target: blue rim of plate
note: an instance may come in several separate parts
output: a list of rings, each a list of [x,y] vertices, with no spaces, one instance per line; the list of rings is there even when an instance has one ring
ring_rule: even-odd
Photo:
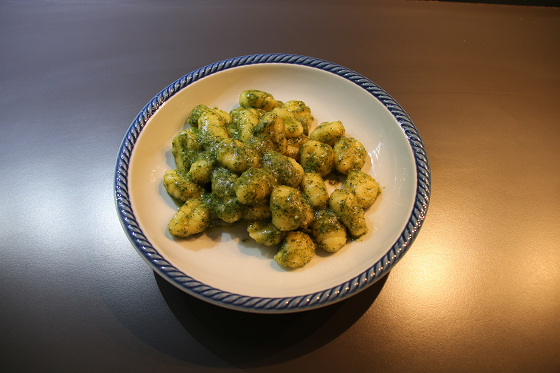
[[[226,308],[248,312],[261,313],[285,313],[309,310],[329,305],[347,298],[363,290],[377,281],[390,271],[407,251],[419,233],[427,212],[431,189],[431,176],[429,162],[423,142],[413,122],[400,105],[384,90],[367,78],[345,67],[328,61],[306,56],[287,54],[254,54],[223,60],[200,68],[182,77],[171,84],[154,97],[140,112],[130,126],[121,144],[116,164],[114,187],[116,208],[123,228],[130,241],[139,253],[158,274],[177,287],[189,294],[206,301]],[[412,212],[401,234],[380,260],[358,275],[334,287],[310,294],[291,297],[268,298],[247,296],[228,292],[209,286],[194,279],[169,263],[146,238],[139,226],[132,208],[128,191],[128,172],[130,159],[137,139],[147,122],[163,104],[181,90],[193,83],[215,73],[236,67],[272,63],[299,65],[315,68],[340,76],[357,85],[368,92],[386,107],[396,120],[407,138],[413,153],[416,166],[417,186]]]

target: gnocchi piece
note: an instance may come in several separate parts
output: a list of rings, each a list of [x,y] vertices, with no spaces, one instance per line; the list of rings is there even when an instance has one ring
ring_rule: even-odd
[[[227,129],[226,122],[221,114],[213,110],[206,110],[200,117],[198,123],[200,138],[201,143],[206,147],[211,147],[216,145],[221,139],[225,138],[229,138],[229,133]],[[226,113],[228,116],[230,115]]]
[[[225,125],[228,125],[232,123],[232,119],[231,115],[227,112],[216,107],[213,107],[209,109],[219,116]]]
[[[184,130],[179,133],[179,134],[175,136],[172,142],[174,146],[179,146],[187,150],[198,150],[202,148],[202,145],[199,138],[199,129],[195,127],[191,127]]]
[[[163,184],[167,192],[172,196],[183,203],[189,199],[201,196],[203,192],[203,188],[197,184],[183,177],[175,170],[169,170],[165,172],[163,179]]]
[[[325,143],[332,147],[345,133],[345,129],[341,121],[335,121],[331,122],[324,122],[317,126],[309,136],[310,139]]]
[[[235,173],[226,168],[222,166],[223,167],[217,167],[213,172],[211,178],[211,190],[213,195],[220,198],[236,197],[234,186],[235,181],[238,177]]]
[[[237,173],[241,173],[251,167],[257,167],[259,160],[258,154],[255,150],[238,140],[231,138],[225,138],[220,140],[216,148],[216,153],[217,161],[222,165],[226,167],[230,170]]]
[[[340,221],[347,227],[353,237],[359,237],[368,232],[368,228],[366,222],[363,209],[355,196],[350,192],[344,189],[336,189],[331,195],[329,201],[329,205],[332,210]]]
[[[305,172],[315,172],[324,177],[332,171],[333,165],[333,159],[334,155],[332,147],[330,145],[313,140],[309,140],[303,144],[300,149],[300,162]]]
[[[245,220],[254,222],[255,221],[270,219],[272,215],[269,204],[263,204],[259,205],[243,205],[242,212],[242,218]]]
[[[314,120],[314,118],[309,107],[302,101],[294,100],[283,103],[282,107],[287,109],[295,118],[298,121],[302,124],[303,134],[307,136]]]
[[[304,172],[302,167],[292,158],[283,155],[275,151],[270,150],[265,152],[262,158],[263,167],[271,170],[276,177],[279,184],[286,185],[296,188],[301,182]]]
[[[231,136],[238,140],[244,142],[248,141],[252,135],[254,127],[257,125],[260,119],[260,114],[256,109],[250,108],[238,107],[238,108],[231,110],[230,113],[234,127],[235,133]]]
[[[206,111],[210,109],[205,105],[201,104],[196,106],[192,109],[192,110],[188,118],[187,119],[187,123],[191,125],[192,126],[198,127],[198,123],[200,116]]]
[[[305,219],[305,212],[301,200],[301,194],[297,189],[283,185],[279,185],[274,188],[270,197],[270,207],[272,214],[272,223],[278,228],[283,231],[290,231],[298,228]]]
[[[372,176],[362,171],[356,170],[349,172],[344,183],[344,188],[354,194],[363,209],[369,208],[375,201],[380,191],[379,184]]]
[[[292,114],[292,113],[285,108],[276,108],[272,110],[277,114],[277,120],[281,120],[284,126],[284,133],[287,139],[297,137],[303,134],[303,128],[302,124],[298,121],[296,119]]]
[[[310,262],[315,254],[315,244],[311,238],[305,233],[297,231],[289,231],[280,249],[274,257],[277,263],[283,266],[293,268],[301,267]]]
[[[254,134],[264,134],[265,136],[269,136],[273,134],[284,134],[285,130],[284,120],[280,117],[275,109],[274,111],[268,112],[262,117],[254,128]]]
[[[359,141],[351,137],[347,138],[342,136],[335,144],[333,148],[335,165],[337,171],[343,174],[347,174],[349,171],[356,170],[361,170],[365,163],[367,155],[365,148]]]
[[[250,237],[260,244],[263,244],[267,246],[273,246],[281,243],[286,237],[287,233],[280,230],[270,221],[256,221],[249,224],[247,228],[247,233],[248,231]]]
[[[210,220],[211,209],[210,205],[204,202],[202,198],[193,198],[186,201],[178,210],[168,225],[168,230],[171,235],[179,237],[188,237],[194,234],[202,232],[209,226]]]
[[[252,205],[260,205],[266,202],[271,193],[273,188],[276,183],[276,179],[270,170],[259,168],[250,168],[242,173],[240,177],[235,181],[234,186],[236,196],[240,203]]]
[[[269,93],[263,91],[251,89],[243,91],[240,95],[239,100],[240,106],[247,108],[261,109],[267,112],[271,111],[275,108],[280,106],[280,103],[274,99],[274,97]]]
[[[302,183],[303,192],[313,209],[322,209],[326,207],[329,200],[329,196],[328,192],[327,187],[322,177],[318,174],[314,172],[308,172],[303,174]]]
[[[212,204],[212,209],[218,218],[228,223],[233,223],[241,219],[243,210],[241,205],[236,197],[231,197],[219,198],[213,195]]]
[[[192,164],[193,160],[195,159],[199,152],[201,145],[198,139],[198,129],[194,127],[190,127],[175,136],[172,141],[172,153],[178,170],[188,170]]]
[[[337,251],[345,245],[347,241],[346,227],[340,222],[333,211],[329,209],[325,209],[317,212],[312,225],[312,234],[316,242],[318,247],[328,252],[332,252],[333,253]]]
[[[199,184],[205,184],[210,182],[212,174],[217,165],[217,162],[215,157],[211,151],[204,151],[198,155],[192,164],[187,174],[187,178]]]

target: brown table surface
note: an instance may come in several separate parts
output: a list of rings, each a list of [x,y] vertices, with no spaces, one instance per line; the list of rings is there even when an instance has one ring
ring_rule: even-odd
[[[240,372],[558,372],[560,369],[560,8],[408,1],[242,1],[4,1],[0,2],[0,370],[8,372]],[[432,193],[427,218],[411,249],[386,277],[353,297],[318,310],[284,315],[256,315],[223,309],[186,295],[155,274],[132,247],[121,227],[114,207],[113,182],[116,156],[125,132],[140,109],[166,85],[201,66],[231,57],[268,52],[301,54],[332,61],[368,77],[392,95],[409,114],[425,142],[432,170]]]

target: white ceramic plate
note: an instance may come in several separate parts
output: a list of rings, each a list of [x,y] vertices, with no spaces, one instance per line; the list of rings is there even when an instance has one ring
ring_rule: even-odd
[[[427,210],[430,191],[430,171],[427,156],[419,134],[407,114],[386,92],[366,78],[339,65],[309,57],[279,54],[245,56],[221,61],[194,71],[171,84],[146,105],[131,125],[120,148],[115,175],[115,195],[118,213],[124,229],[135,248],[154,270],[176,286],[190,294],[220,306],[251,312],[275,313],[300,311],[320,307],[346,298],[372,284],[389,271],[406,251],[418,233]],[[169,235],[165,227],[178,208],[162,186],[164,171],[175,168],[171,150],[171,140],[183,128],[192,108],[200,103],[227,111],[237,107],[239,94],[246,89],[257,89],[269,92],[279,101],[302,100],[310,107],[315,118],[314,126],[324,121],[341,120],[346,128],[346,135],[359,139],[368,150],[369,160],[364,169],[380,183],[383,189],[381,196],[365,214],[370,233],[356,241],[350,242],[337,253],[328,254],[319,250],[310,263],[300,269],[288,270],[278,265],[272,258],[277,249],[259,245],[250,239],[243,225],[233,228],[214,228],[200,235],[184,239],[177,239]]]

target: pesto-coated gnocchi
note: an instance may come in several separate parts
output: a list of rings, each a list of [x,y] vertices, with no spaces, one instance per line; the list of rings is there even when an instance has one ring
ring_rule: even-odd
[[[256,221],[249,224],[247,228],[247,232],[249,233],[250,237],[254,239],[257,243],[266,245],[267,246],[273,246],[279,244],[283,241],[287,234],[288,233],[279,229],[270,221]]]
[[[179,237],[188,237],[194,234],[203,232],[208,226],[210,222],[210,217],[211,209],[210,205],[204,202],[202,198],[193,198],[188,200],[182,205],[168,224],[168,230],[171,235]]]
[[[334,158],[336,170],[342,174],[348,174],[348,172],[355,170],[361,170],[364,165],[367,158],[367,153],[364,146],[359,141],[352,137],[348,138],[343,137],[337,140],[333,148],[334,154]]]
[[[347,240],[347,235],[345,226],[341,223],[334,212],[330,209],[324,209],[317,212],[313,223],[312,232],[318,247],[323,249],[328,252],[336,252],[346,244]]]
[[[231,122],[231,116],[227,113],[213,109],[208,109],[201,114],[198,121],[199,136],[202,144],[206,147],[211,148],[215,146],[221,139],[230,137],[227,128],[227,124]]]
[[[314,118],[309,107],[302,101],[295,100],[291,100],[286,102],[282,104],[282,107],[288,110],[295,118],[298,121],[302,124],[303,132],[304,135],[309,135],[309,130],[314,120]]]
[[[213,211],[217,217],[227,223],[234,223],[242,218],[243,208],[236,197],[231,197],[219,198],[213,195],[211,207]]]
[[[307,198],[311,206],[315,209],[322,209],[326,207],[329,200],[329,196],[328,192],[327,187],[322,177],[318,174],[314,172],[308,172],[304,174],[302,180],[302,186],[303,192]]]
[[[364,211],[357,199],[352,193],[345,189],[337,189],[330,195],[329,205],[335,214],[349,230],[351,235],[355,237],[359,237],[368,232],[367,224],[364,215]]]
[[[270,149],[269,151],[265,152],[262,159],[263,168],[271,170],[275,175],[279,184],[291,186],[295,188],[300,184],[304,173],[302,166],[296,162],[293,158],[288,157]]]
[[[332,171],[333,165],[333,159],[334,155],[332,147],[330,145],[314,140],[308,140],[300,147],[300,162],[305,172],[315,172],[324,177]]]
[[[301,200],[301,194],[297,189],[284,185],[279,185],[273,189],[270,199],[270,207],[272,214],[272,223],[279,229],[283,231],[291,231],[297,229],[306,218],[304,207]]]
[[[180,175],[177,170],[169,170],[165,172],[163,182],[166,191],[176,199],[182,202],[186,202],[188,199],[201,196],[203,192],[203,188],[200,185],[185,178]]]
[[[166,190],[181,205],[168,224],[169,234],[179,237],[188,237],[211,228],[225,227],[242,221],[246,223],[248,236],[259,244],[272,247],[280,245],[273,259],[280,265],[292,268],[303,266],[311,261],[317,248],[334,254],[347,243],[349,236],[360,237],[369,231],[364,211],[376,201],[381,190],[378,182],[362,169],[368,159],[364,145],[354,138],[346,136],[346,130],[341,120],[323,122],[312,131],[314,117],[310,109],[303,101],[293,100],[284,102],[277,100],[268,92],[250,89],[240,93],[238,107],[230,108],[229,112],[202,104],[195,106],[186,120],[188,127],[178,133],[172,140],[172,153],[176,168],[165,172],[162,182]],[[330,194],[324,178],[331,173],[345,178],[343,189],[336,189]]]
[[[191,166],[193,161],[198,155],[201,148],[201,144],[199,140],[199,131],[197,127],[190,127],[175,136],[172,142],[172,153],[178,170],[188,170]]]
[[[314,129],[310,135],[310,139],[322,142],[327,144],[332,147],[345,133],[345,129],[341,121],[335,121],[333,122],[324,122]]]
[[[212,174],[217,165],[217,161],[212,151],[205,151],[199,154],[194,160],[187,174],[187,178],[197,183],[202,185],[210,182]]]
[[[198,122],[200,117],[203,113],[209,109],[206,105],[201,104],[196,106],[192,109],[192,110],[188,118],[187,119],[187,124],[190,124],[191,126],[198,127]]]
[[[211,191],[213,195],[219,198],[228,198],[236,196],[234,185],[238,177],[237,174],[224,167],[218,167],[213,171],[211,178]]]
[[[239,100],[240,107],[260,109],[267,111],[270,111],[276,107],[279,107],[280,105],[274,98],[270,93],[258,90],[250,90],[252,89],[243,91],[240,95]]]
[[[315,254],[315,244],[311,238],[306,233],[298,231],[289,231],[282,245],[282,246],[275,256],[275,260],[280,264],[284,266],[293,268],[300,267],[308,263],[312,259]]]
[[[257,109],[251,108],[238,107],[230,111],[230,115],[232,118],[232,131],[230,131],[231,136],[236,139],[240,141],[245,142],[249,140],[253,133],[254,127],[258,124],[259,120],[262,115]]]
[[[380,191],[378,182],[370,175],[360,170],[355,170],[349,172],[344,183],[344,188],[353,193],[359,202],[363,209],[369,208],[375,201]]]
[[[268,200],[273,188],[276,184],[276,179],[271,171],[263,168],[250,168],[241,174],[234,184],[235,193],[238,199],[242,204],[255,205],[259,205],[264,203]]]

